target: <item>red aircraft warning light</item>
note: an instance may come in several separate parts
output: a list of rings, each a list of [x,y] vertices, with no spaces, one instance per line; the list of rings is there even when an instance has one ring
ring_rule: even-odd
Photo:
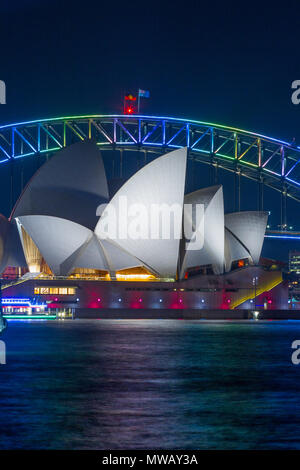
[[[137,98],[131,94],[127,94],[124,98],[124,114],[130,115],[136,113],[136,102]]]

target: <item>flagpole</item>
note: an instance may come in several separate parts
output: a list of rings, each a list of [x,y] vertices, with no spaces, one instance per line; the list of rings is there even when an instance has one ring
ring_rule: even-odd
[[[140,107],[140,92],[139,91],[141,90],[138,90],[138,113],[139,115]]]

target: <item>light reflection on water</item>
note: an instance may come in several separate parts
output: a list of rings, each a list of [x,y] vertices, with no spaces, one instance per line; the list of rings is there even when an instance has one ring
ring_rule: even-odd
[[[300,448],[300,367],[291,363],[291,342],[300,338],[300,322],[217,322],[166,320],[80,320],[60,322],[11,322],[2,338],[7,344],[7,364],[0,367],[0,448],[95,449],[247,449]]]

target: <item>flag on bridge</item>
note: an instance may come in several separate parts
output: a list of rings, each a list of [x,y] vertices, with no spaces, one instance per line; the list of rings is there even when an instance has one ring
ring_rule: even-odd
[[[135,114],[136,114],[136,103],[137,97],[131,94],[132,93],[127,93],[124,97],[124,114],[128,115]]]
[[[130,93],[125,95],[125,100],[132,101],[136,101],[136,97],[134,96]]]
[[[150,91],[139,89],[138,94],[139,97],[146,98],[150,98]]]

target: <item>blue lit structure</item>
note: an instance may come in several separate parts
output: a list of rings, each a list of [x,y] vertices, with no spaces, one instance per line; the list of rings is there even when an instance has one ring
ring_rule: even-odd
[[[270,234],[265,235],[265,238],[273,239],[290,240],[300,240],[300,236],[294,236],[292,231],[291,233],[288,232],[284,232],[284,234],[280,235],[268,235]]]
[[[27,298],[2,298],[2,306],[24,306],[34,308],[46,308],[48,304],[44,303],[39,304],[32,301],[31,299]]]
[[[1,305],[3,310],[3,318],[8,319],[24,319],[28,318],[33,319],[37,319],[50,318],[48,314],[48,308],[46,303],[36,303],[35,299],[16,297],[2,297]],[[56,315],[52,315],[51,318],[52,319],[56,318]]]
[[[188,147],[188,159],[213,166],[217,174],[218,167],[235,174],[237,187],[240,194],[240,177],[242,176],[258,183],[259,195],[259,209],[263,209],[263,186],[267,186],[281,193],[281,227],[286,228],[286,198],[291,197],[300,203],[300,147],[278,139],[236,128],[212,123],[168,117],[133,115],[85,115],[83,116],[71,116],[24,122],[0,126],[0,163],[8,163],[27,156],[49,155],[75,142],[90,139],[94,139],[102,150],[120,151],[120,168],[122,168],[123,150],[143,152],[145,164],[149,153],[160,155],[170,149]],[[240,210],[240,201],[239,197],[237,210]]]

